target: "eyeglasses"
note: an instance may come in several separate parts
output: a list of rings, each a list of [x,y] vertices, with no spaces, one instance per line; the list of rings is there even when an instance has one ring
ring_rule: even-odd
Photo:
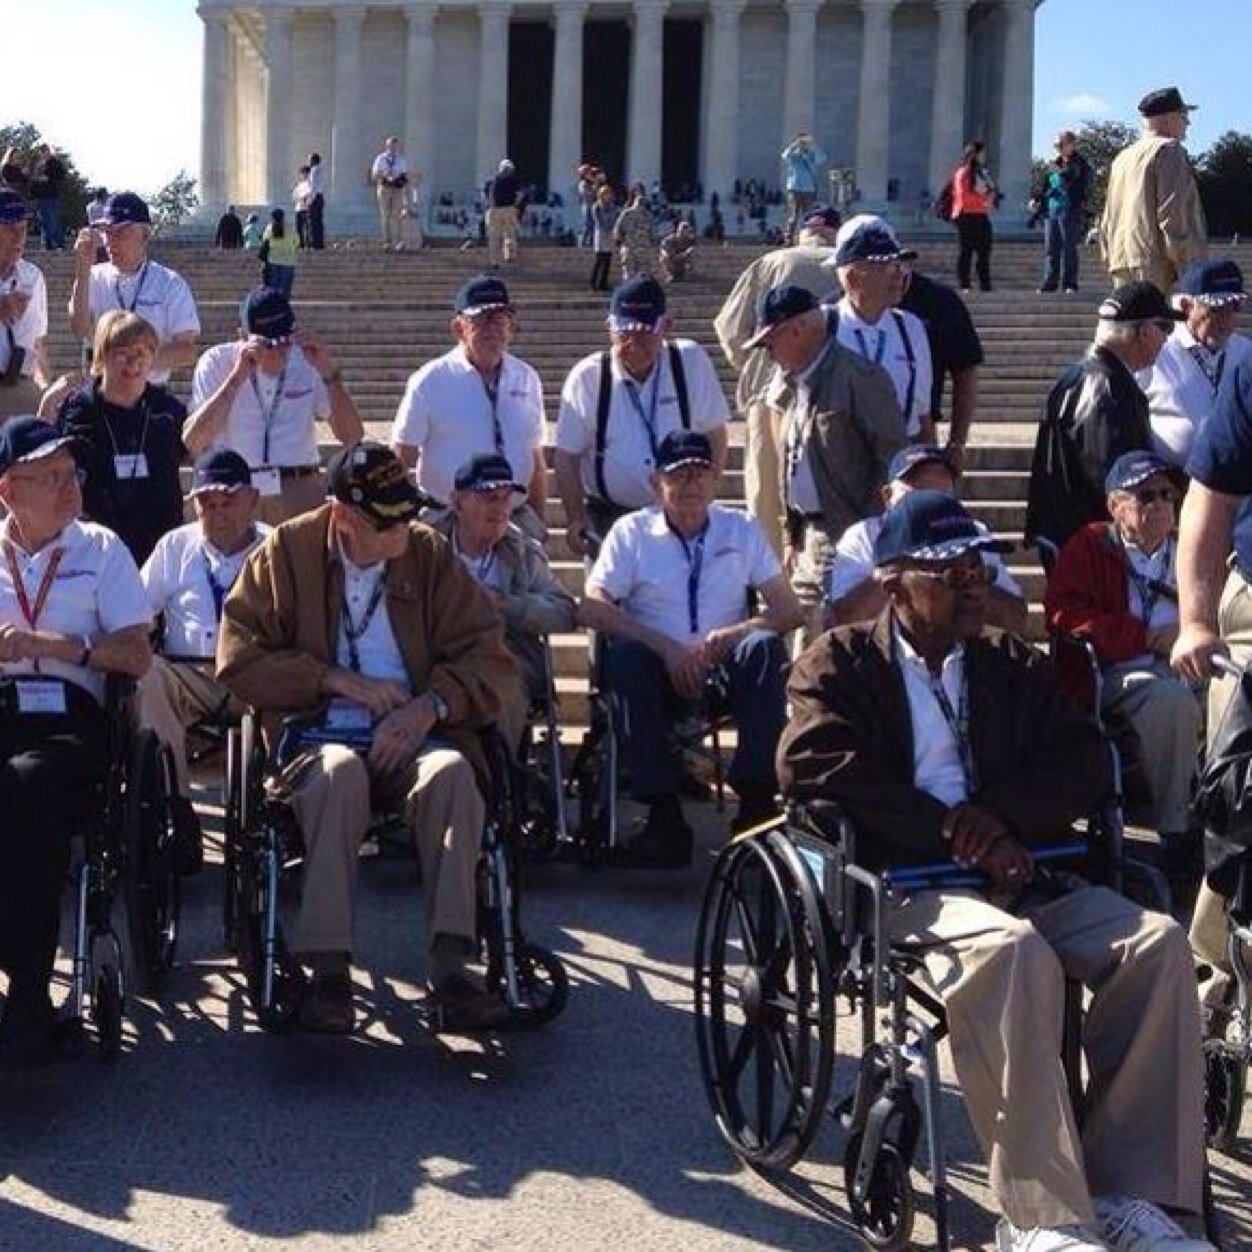
[[[1148,507],[1157,503],[1168,504],[1172,505],[1177,503],[1178,493],[1172,488],[1164,488],[1133,491],[1129,493],[1140,507]]]
[[[80,468],[75,467],[66,469],[16,473],[12,475],[12,481],[31,485],[45,489],[60,489],[73,483],[81,487],[86,481],[86,472]]]
[[[981,562],[976,565],[959,565],[936,569],[927,569],[914,566],[909,568],[909,572],[924,578],[938,582],[949,589],[958,590],[963,588],[991,584],[995,578],[995,569]]]

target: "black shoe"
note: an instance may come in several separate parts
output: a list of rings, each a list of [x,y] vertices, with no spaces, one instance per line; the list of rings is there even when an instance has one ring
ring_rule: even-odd
[[[203,867],[204,859],[203,834],[198,816],[190,799],[183,796],[173,796],[170,801],[170,809],[175,831],[175,862],[179,873],[184,876],[193,876],[199,873]]]
[[[623,868],[673,870],[688,868],[692,864],[694,839],[693,831],[686,821],[676,797],[669,797],[651,805],[647,818],[625,842],[612,850],[609,863]]]
[[[432,989],[425,1001],[425,1008],[430,1013],[432,1029],[437,1033],[467,1034],[497,1029],[507,1024],[511,1016],[508,1006],[500,996],[467,975],[455,974],[441,979]]]
[[[303,1029],[312,1033],[327,1034],[350,1034],[354,1028],[355,1022],[351,976],[347,969],[315,972],[305,988],[298,1010],[298,1022]]]
[[[1037,292],[1041,294],[1049,294],[1056,293],[1059,287],[1055,286],[1049,286],[1045,285],[1037,288]]]

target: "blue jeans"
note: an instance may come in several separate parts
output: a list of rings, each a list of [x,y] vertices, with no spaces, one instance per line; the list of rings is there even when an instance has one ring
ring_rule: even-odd
[[[60,218],[60,206],[59,197],[37,199],[36,209],[40,223],[44,250],[62,250],[65,245],[64,233]]]
[[[642,801],[678,793],[681,764],[671,747],[671,730],[676,720],[700,707],[682,699],[672,687],[662,657],[640,642],[612,639],[607,650],[608,674],[617,712],[617,730],[630,774],[633,797]],[[738,743],[728,773],[729,783],[740,796],[763,791],[772,795],[777,789],[775,755],[785,720],[785,648],[781,638],[770,631],[754,631],[739,642],[722,664],[728,703],[738,734]]]
[[[295,271],[295,266],[267,263],[263,269],[262,279],[263,285],[278,291],[285,296],[290,299]]]
[[[1077,288],[1079,267],[1079,246],[1085,222],[1085,214],[1069,211],[1061,214],[1049,214],[1045,220],[1045,266],[1042,287],[1046,290],[1056,290],[1059,285],[1066,289]]]

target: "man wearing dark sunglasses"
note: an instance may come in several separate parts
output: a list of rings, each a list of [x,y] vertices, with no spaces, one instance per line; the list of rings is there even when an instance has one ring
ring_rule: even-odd
[[[251,556],[226,598],[219,642],[217,678],[242,702],[268,714],[306,712],[370,745],[364,752],[337,743],[310,750],[300,759],[291,801],[307,847],[302,897],[293,946],[312,973],[299,1015],[306,1030],[347,1033],[354,1025],[350,970],[357,857],[369,823],[371,796],[404,803],[426,888],[432,998],[449,1030],[485,1028],[504,1020],[504,1004],[467,971],[476,932],[476,869],[485,817],[485,764],[477,732],[495,722],[518,677],[495,609],[448,543],[424,526],[411,525],[422,500],[394,452],[377,443],[359,441],[339,451],[329,466],[330,501],[322,507],[278,527]]]
[[[1173,328],[1186,315],[1172,308],[1153,284],[1137,280],[1118,288],[1100,304],[1094,343],[1081,361],[1069,367],[1050,392],[1036,441],[1030,481],[1025,543],[1039,545],[1051,559],[1074,533],[1090,522],[1106,520],[1104,482],[1113,461],[1127,452],[1152,450],[1153,441],[1148,402],[1133,374],[1154,364]]]

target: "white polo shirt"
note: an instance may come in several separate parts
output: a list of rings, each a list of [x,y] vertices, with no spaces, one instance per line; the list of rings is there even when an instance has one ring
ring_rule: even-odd
[[[39,341],[47,336],[48,328],[47,295],[45,278],[37,266],[20,257],[9,276],[0,280],[0,295],[19,293],[28,296],[28,302],[22,315],[6,328],[0,325],[0,374],[7,370],[13,344],[26,350],[21,372],[28,377],[33,374],[37,364],[35,348]]]
[[[92,266],[89,279],[89,313],[93,323],[110,310],[119,308],[136,313],[154,326],[160,344],[164,346],[180,334],[200,334],[200,323],[195,302],[187,282],[177,272],[149,259],[133,274],[123,275],[111,261]],[[152,371],[151,381],[162,384],[168,381],[170,370]]]
[[[844,296],[836,306],[838,314],[837,341],[862,357],[881,366],[891,377],[905,420],[906,434],[912,437],[920,432],[923,418],[929,415],[933,377],[932,359],[925,326],[917,316],[902,309],[886,309],[875,324],[868,323],[857,314],[848,297]]]
[[[417,483],[422,490],[443,504],[450,502],[456,470],[473,456],[501,451],[509,462],[518,481],[528,485],[534,473],[535,452],[542,447],[545,427],[542,384],[538,373],[529,365],[508,353],[502,358],[494,403],[484,379],[468,358],[462,345],[456,347],[411,374],[393,423],[392,442],[419,449]],[[519,497],[518,508],[525,505],[525,497]]]
[[[612,384],[606,435],[604,473],[612,504],[635,510],[655,502],[650,477],[654,467],[655,450],[666,434],[682,428],[677,392],[671,371],[668,344],[662,348],[656,367],[642,384],[635,383],[621,367],[615,354],[610,353]],[[581,484],[588,495],[601,496],[595,468],[596,431],[602,353],[594,353],[574,366],[563,384],[554,446],[580,458]],[[701,346],[690,340],[673,340],[681,355],[689,402],[691,430],[707,433],[722,426],[730,419],[726,400],[712,360]],[[639,407],[631,399],[632,388]],[[648,422],[654,427],[649,436]]]
[[[11,552],[30,607],[36,606],[41,586],[57,550],[62,551],[36,628],[86,639],[89,645],[102,636],[136,625],[150,625],[151,614],[137,567],[125,545],[111,530],[93,523],[72,521],[58,538],[30,557],[19,545],[10,516],[0,523],[0,622],[25,631],[35,628],[23,616],[7,552]],[[7,676],[39,674],[71,680],[102,701],[106,675],[57,660],[41,660],[37,672],[33,661],[0,663],[0,674]]]
[[[956,733],[944,713],[934,689],[934,677],[923,659],[893,622],[892,629],[896,663],[903,676],[912,729],[913,749],[914,787],[931,795],[945,805],[951,807],[966,801],[969,793]],[[965,680],[964,645],[958,645],[947,654],[941,668],[941,683],[952,711],[959,719]]]
[[[223,434],[213,446],[229,448],[239,453],[253,469],[263,466],[310,466],[319,464],[316,422],[329,416],[332,405],[324,382],[296,344],[290,348],[285,369],[271,376],[258,370],[236,390]],[[238,341],[209,348],[199,359],[193,376],[191,408],[196,410],[215,394],[232,371],[244,344]],[[283,384],[280,398],[277,393],[280,378]]]
[[[1147,395],[1155,452],[1176,466],[1184,467],[1196,435],[1213,413],[1222,380],[1252,365],[1252,339],[1240,334],[1233,334],[1224,349],[1214,352],[1197,341],[1185,323],[1180,323],[1167,339],[1154,365],[1136,375],[1136,380]]]
[[[161,537],[140,573],[152,614],[164,616],[162,651],[172,656],[212,658],[216,651],[220,620],[217,596],[228,593],[250,553],[269,532],[269,527],[256,523],[254,540],[239,552],[227,555],[208,542],[198,521],[177,528]]]
[[[341,548],[340,553],[344,576],[344,599],[355,630],[365,627],[356,644],[361,673],[367,677],[397,682],[407,688],[411,687],[408,672],[388,614],[385,586],[386,562],[379,562],[367,567],[357,566],[346,557]],[[352,669],[352,655],[343,607],[339,609],[336,642],[336,665],[344,669]],[[379,597],[371,614],[376,593]]]
[[[702,546],[698,538],[685,541],[669,525],[662,508],[654,505],[619,519],[610,529],[587,581],[588,588],[604,592],[633,619],[679,642],[702,641],[712,630],[746,621],[748,591],[758,589],[782,573],[781,566],[760,525],[743,511],[712,504]]]
[[[873,574],[874,567],[874,544],[882,528],[884,518],[877,516],[862,520],[844,531],[836,547],[834,560],[829,571],[825,596],[829,603],[847,596]],[[994,585],[1005,593],[1021,598],[1021,589],[997,552],[984,550],[980,554],[986,564],[995,571]],[[991,533],[983,522],[975,522],[983,534]]]

